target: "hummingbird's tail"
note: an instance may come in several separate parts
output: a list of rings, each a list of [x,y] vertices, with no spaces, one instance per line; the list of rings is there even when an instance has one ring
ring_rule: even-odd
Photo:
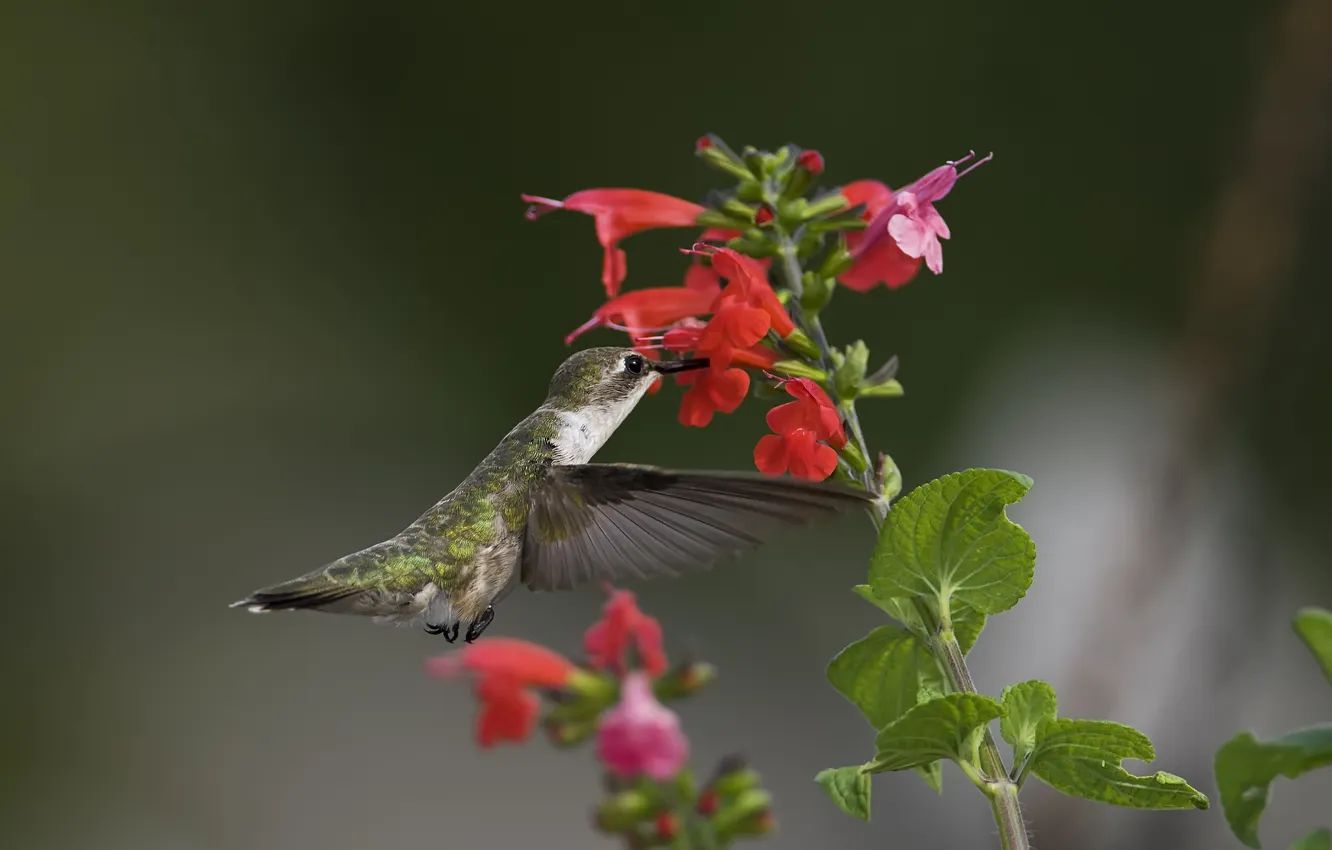
[[[356,608],[357,598],[365,592],[360,588],[337,582],[324,573],[314,573],[256,591],[249,596],[232,604],[232,608],[243,607],[255,613],[279,610],[315,609],[339,613],[352,611]]]

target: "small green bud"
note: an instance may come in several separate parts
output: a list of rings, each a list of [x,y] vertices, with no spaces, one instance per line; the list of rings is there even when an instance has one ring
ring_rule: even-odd
[[[743,229],[751,225],[752,221],[745,219],[740,219],[718,210],[709,209],[698,215],[695,220],[696,224],[706,227],[715,227],[731,229]]]
[[[902,477],[899,469],[891,457],[884,453],[879,453],[876,473],[880,484],[880,490],[885,500],[890,500],[896,497],[902,491]]]
[[[764,153],[751,146],[746,146],[742,151],[741,155],[744,163],[750,173],[756,180],[761,181],[766,177],[765,164],[766,166],[766,157]]]
[[[813,359],[818,359],[821,355],[818,347],[801,328],[796,328],[783,341],[790,349],[803,356]]]
[[[844,400],[850,401],[856,397],[864,380],[869,354],[869,350],[863,341],[859,340],[846,347],[846,356],[839,365],[834,377],[834,382],[838,395]]]
[[[600,830],[611,833],[627,832],[652,814],[653,804],[651,799],[639,790],[627,790],[614,795],[603,801],[597,810],[596,825]]]
[[[868,460],[854,442],[848,441],[840,451],[841,455],[852,467],[858,473],[863,473],[868,467]]]
[[[596,717],[587,720],[563,721],[549,717],[543,723],[547,735],[552,744],[557,747],[564,748],[575,746],[588,739],[595,731],[597,723]]]
[[[793,229],[804,220],[804,209],[807,203],[802,197],[791,201],[779,201],[777,208],[777,216],[780,223],[788,229]]]
[[[803,276],[803,289],[801,301],[802,307],[811,314],[816,313],[825,307],[834,294],[835,282],[832,278],[819,275],[812,272],[806,272]]]
[[[721,207],[722,212],[735,219],[743,221],[747,225],[753,225],[755,218],[755,208],[736,199],[729,198],[722,202]]]
[[[740,183],[736,191],[736,195],[740,200],[748,202],[757,202],[763,200],[764,192],[761,182],[752,178],[747,178]]]
[[[674,787],[677,798],[684,800],[693,800],[697,794],[697,790],[696,785],[692,771],[687,768],[683,768],[674,780]]]
[[[871,385],[868,384],[861,387],[858,393],[859,397],[896,397],[904,394],[904,390],[901,384],[894,379]]]
[[[827,380],[827,373],[800,360],[784,359],[775,362],[771,368],[773,372],[790,377],[801,378],[808,378],[822,383]]]
[[[576,668],[565,683],[564,690],[578,697],[587,699],[610,702],[614,699],[618,691],[618,683],[612,676],[580,668]]]
[[[838,213],[847,207],[847,201],[843,196],[837,193],[832,193],[816,199],[808,204],[805,209],[805,221]]]
[[[695,153],[701,159],[710,166],[718,170],[744,180],[749,178],[750,174],[741,161],[720,138],[714,134],[709,134],[697,139]]]
[[[825,257],[818,270],[818,274],[822,277],[832,279],[850,269],[854,263],[854,259],[846,246],[844,239],[839,239],[838,243]]]
[[[780,303],[784,306],[788,305],[792,297],[792,293],[787,288],[781,288],[776,290],[776,294]]]
[[[721,771],[711,785],[723,799],[731,799],[759,786],[761,776],[755,771],[742,765],[732,770],[724,770],[728,765],[722,764]]]
[[[763,237],[761,231],[754,230],[748,232],[743,236],[735,239],[728,243],[730,247],[739,252],[757,258],[762,258],[775,254],[776,250],[772,243]]]
[[[654,693],[659,700],[664,702],[688,696],[698,692],[703,686],[715,679],[717,670],[713,665],[701,662],[689,662],[678,666],[660,678],[654,685]]]
[[[824,240],[823,234],[811,232],[807,230],[803,230],[800,235],[797,244],[797,253],[800,258],[807,259],[815,255],[822,247]]]
[[[766,791],[756,788],[751,788],[742,792],[729,800],[725,800],[713,819],[716,830],[722,834],[734,834],[741,824],[769,810],[771,806],[771,795]]]

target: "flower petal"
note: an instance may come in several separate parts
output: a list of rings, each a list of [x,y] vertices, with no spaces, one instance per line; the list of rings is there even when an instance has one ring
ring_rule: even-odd
[[[502,676],[519,683],[543,687],[559,687],[564,685],[574,670],[572,663],[557,653],[537,644],[514,638],[494,637],[481,642],[470,644],[457,653],[430,659],[427,663],[427,673],[442,677],[453,676],[465,671],[483,677]]]
[[[754,460],[756,468],[765,475],[776,476],[783,474],[787,469],[788,464],[785,441],[782,437],[771,434],[761,437],[754,449]]]

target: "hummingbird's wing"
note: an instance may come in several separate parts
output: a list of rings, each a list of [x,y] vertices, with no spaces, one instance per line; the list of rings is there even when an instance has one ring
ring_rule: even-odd
[[[524,539],[520,580],[532,590],[568,589],[588,581],[677,576],[686,571],[706,569],[717,561],[758,546],[784,526],[798,525],[870,504],[873,495],[837,485],[740,473],[677,472],[642,466],[611,464],[552,466],[547,479],[535,492]]]

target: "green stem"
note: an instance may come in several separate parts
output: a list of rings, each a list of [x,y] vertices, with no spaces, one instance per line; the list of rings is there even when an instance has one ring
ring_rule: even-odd
[[[1003,850],[1029,850],[1027,834],[1018,797],[1019,786],[1011,779],[991,732],[987,725],[979,749],[980,772],[968,764],[969,775],[991,802],[992,811],[998,827]],[[802,272],[795,242],[790,233],[781,231],[778,240],[781,274],[792,295],[790,306],[792,318],[814,341],[820,350],[820,367],[826,371],[830,397],[837,398],[833,377],[831,349],[817,315],[807,316],[799,301],[803,288]],[[926,645],[939,662],[954,692],[976,694],[976,689],[963,654],[950,625],[940,626],[924,604],[919,604],[926,627]],[[867,460],[872,458],[853,401],[843,401],[839,406],[849,436]],[[872,465],[860,477],[868,491],[881,496],[880,483],[872,471]],[[876,527],[882,529],[887,507],[880,498],[872,517]]]

